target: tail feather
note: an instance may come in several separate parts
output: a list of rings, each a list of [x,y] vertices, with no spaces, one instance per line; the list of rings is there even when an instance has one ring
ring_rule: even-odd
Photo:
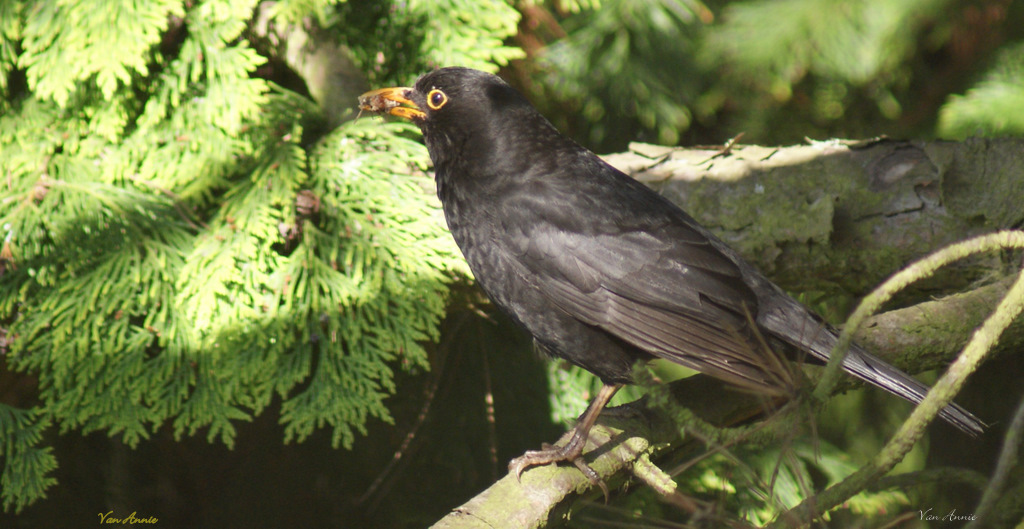
[[[843,360],[845,370],[858,378],[916,404],[922,401],[930,388],[891,365],[871,355],[859,347],[853,346]],[[984,432],[985,423],[956,403],[951,403],[939,411],[939,417],[969,435],[976,436]]]

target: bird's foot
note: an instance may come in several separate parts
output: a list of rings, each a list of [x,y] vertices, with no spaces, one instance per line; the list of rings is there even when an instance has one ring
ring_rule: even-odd
[[[523,471],[531,466],[544,465],[566,461],[572,462],[593,485],[600,487],[604,494],[606,504],[609,498],[609,489],[600,477],[597,472],[592,469],[581,456],[589,436],[590,431],[601,411],[616,392],[623,385],[605,383],[578,421],[567,443],[560,447],[545,444],[540,451],[529,451],[509,463],[509,471],[519,480]]]
[[[582,457],[585,440],[574,434],[568,443],[561,447],[551,445],[546,443],[542,445],[542,450],[528,451],[523,455],[512,460],[509,464],[509,472],[519,480],[523,471],[532,466],[544,465],[566,461],[572,462],[593,485],[600,487],[604,495],[606,504],[609,498],[609,490],[607,486],[597,473],[587,463]]]

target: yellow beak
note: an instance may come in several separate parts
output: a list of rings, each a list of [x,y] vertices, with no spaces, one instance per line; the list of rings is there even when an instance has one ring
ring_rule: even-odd
[[[391,115],[415,121],[425,119],[427,114],[406,96],[414,89],[407,87],[391,87],[374,90],[364,93],[358,99],[360,110],[378,113],[386,112]],[[411,107],[402,105],[410,105]]]

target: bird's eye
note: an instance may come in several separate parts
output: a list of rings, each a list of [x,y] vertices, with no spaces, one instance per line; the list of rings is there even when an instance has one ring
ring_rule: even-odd
[[[438,89],[432,89],[427,95],[427,105],[433,110],[438,110],[444,106],[448,102],[448,98],[444,92]]]

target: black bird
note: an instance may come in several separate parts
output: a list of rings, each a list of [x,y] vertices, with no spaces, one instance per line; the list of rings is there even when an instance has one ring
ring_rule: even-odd
[[[836,331],[765,277],[680,208],[557,131],[524,97],[497,76],[467,68],[449,67],[423,75],[414,86],[371,91],[358,98],[362,109],[407,118],[420,127],[435,170],[437,190],[449,228],[479,283],[495,304],[532,335],[540,349],[553,356],[561,357],[599,376],[605,384],[578,422],[567,446],[529,452],[509,464],[516,476],[529,466],[571,460],[593,480],[597,477],[579,458],[594,420],[618,388],[630,381],[633,364],[640,359],[663,358],[768,396],[786,394],[791,380],[767,344],[803,353],[826,362],[838,338]],[[844,359],[843,368],[854,376],[912,402],[920,403],[929,388],[854,344]],[[984,423],[954,403],[939,412],[943,419],[973,436],[983,432]]]

